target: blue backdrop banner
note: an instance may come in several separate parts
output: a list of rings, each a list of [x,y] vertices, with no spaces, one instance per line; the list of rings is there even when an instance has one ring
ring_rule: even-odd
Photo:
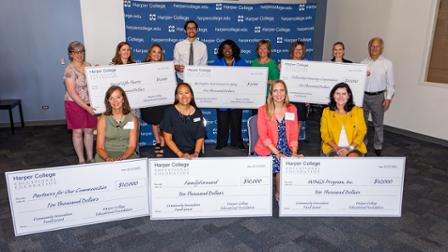
[[[271,56],[274,60],[289,59],[289,50],[292,43],[297,40],[303,41],[307,47],[306,58],[312,60],[316,4],[283,4],[273,3],[251,4],[229,3],[205,3],[163,2],[128,0],[124,0],[126,39],[131,45],[134,59],[138,61],[143,61],[150,46],[154,43],[160,44],[164,50],[166,60],[172,60],[174,44],[186,38],[183,27],[186,20],[194,19],[199,25],[198,38],[207,45],[209,64],[216,60],[216,54],[220,43],[228,38],[235,41],[241,49],[241,57],[248,62],[256,58],[256,43],[261,39],[269,39],[272,45]],[[212,109],[203,110],[206,119],[209,123],[207,127],[207,143],[216,143],[216,112]],[[152,144],[152,134],[145,132],[151,128],[146,126],[142,130],[141,138],[143,145]],[[246,110],[243,114],[243,138],[247,141],[246,119],[252,114]]]

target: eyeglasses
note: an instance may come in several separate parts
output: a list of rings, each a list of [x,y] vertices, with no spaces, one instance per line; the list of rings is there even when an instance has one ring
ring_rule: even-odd
[[[78,54],[82,54],[86,52],[83,50],[79,51],[71,51],[71,53]]]

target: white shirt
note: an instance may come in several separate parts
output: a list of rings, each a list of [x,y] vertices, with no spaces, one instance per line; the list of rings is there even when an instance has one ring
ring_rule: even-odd
[[[367,64],[369,73],[371,75],[367,76],[365,90],[367,92],[378,92],[386,89],[386,99],[392,99],[395,91],[394,86],[395,82],[394,80],[393,65],[391,61],[385,58],[381,55],[377,60],[373,60],[373,59],[369,57],[365,59],[360,63]]]
[[[190,48],[190,43],[187,38],[175,44],[173,56],[174,64],[181,64],[186,66],[189,62]],[[207,65],[208,56],[207,51],[207,46],[202,42],[196,39],[193,43],[193,54],[194,56],[193,65]],[[183,80],[183,73],[177,72],[178,77]]]
[[[343,125],[342,127],[339,139],[338,146],[341,147],[345,147],[349,146],[348,140],[345,128]]]

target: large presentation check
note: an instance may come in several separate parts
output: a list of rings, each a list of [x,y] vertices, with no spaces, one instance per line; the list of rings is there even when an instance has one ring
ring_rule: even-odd
[[[348,84],[352,90],[354,102],[357,106],[362,106],[366,79],[367,75],[367,65],[361,64],[350,64],[326,62],[309,61],[281,60],[281,70],[280,79],[284,80],[287,85],[290,101],[318,104],[328,104],[330,92],[334,85],[340,82],[344,82]]]
[[[102,163],[39,169],[10,172],[6,172],[6,178],[15,234],[16,236],[91,224],[131,218],[149,215],[148,197],[147,158],[127,161]]]
[[[110,86],[114,85],[119,86],[124,89],[132,109],[150,107],[161,105],[172,104],[174,101],[174,93],[177,84],[175,74],[174,65],[172,61],[166,62],[146,63],[90,67],[86,67],[86,75],[91,106],[96,109],[97,114],[105,111],[105,106],[104,101],[106,92]]]
[[[405,162],[405,157],[367,158],[304,158],[300,159],[286,158],[281,159],[281,173],[280,216],[343,216],[366,217],[401,217]]]
[[[268,72],[268,68],[260,67],[237,67],[215,66],[186,66],[184,72],[184,81],[190,84],[194,90],[195,100],[199,108],[224,108],[247,109],[256,109],[265,103]]]
[[[202,158],[190,160],[184,159],[150,159],[149,163],[151,177],[150,181],[151,201],[151,219],[183,219],[206,218],[241,217],[272,216],[272,162],[270,157],[235,157],[231,158]]]

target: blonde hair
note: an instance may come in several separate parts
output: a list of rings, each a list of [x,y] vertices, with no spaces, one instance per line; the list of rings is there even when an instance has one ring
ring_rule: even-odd
[[[275,107],[275,106],[272,95],[273,91],[275,85],[279,83],[283,85],[283,87],[285,90],[285,95],[284,106],[287,107],[290,105],[288,93],[288,90],[286,84],[283,80],[276,80],[272,85],[272,86],[268,95],[267,102],[266,101],[267,107],[266,111],[269,119],[270,120],[274,119],[273,118]]]

